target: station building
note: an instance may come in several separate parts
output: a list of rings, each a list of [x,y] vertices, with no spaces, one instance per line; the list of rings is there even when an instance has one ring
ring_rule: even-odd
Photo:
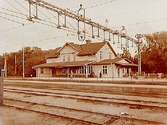
[[[46,63],[34,66],[33,68],[36,70],[36,77],[91,77],[112,78],[116,78],[129,77],[132,71],[133,70],[137,68],[137,65],[127,59],[118,57],[116,53],[112,47],[109,42],[92,42],[88,40],[86,43],[82,44],[77,44],[70,42],[71,43],[66,43],[63,47],[57,48],[56,49],[55,55],[46,59]]]

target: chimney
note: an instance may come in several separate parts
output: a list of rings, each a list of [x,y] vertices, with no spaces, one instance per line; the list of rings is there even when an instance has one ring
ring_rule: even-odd
[[[92,43],[91,42],[91,40],[86,40],[86,44]]]

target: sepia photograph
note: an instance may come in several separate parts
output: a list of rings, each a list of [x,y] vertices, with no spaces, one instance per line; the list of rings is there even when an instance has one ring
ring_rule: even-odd
[[[167,13],[167,0],[0,0],[0,125],[167,125]]]

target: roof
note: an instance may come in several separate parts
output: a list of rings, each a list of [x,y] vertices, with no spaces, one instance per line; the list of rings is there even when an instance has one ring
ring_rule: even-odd
[[[49,58],[57,58],[59,56],[60,52],[60,49],[63,47],[59,47],[52,50],[50,50],[46,56],[47,60]]]
[[[94,65],[107,65],[113,63],[115,63],[122,60],[122,58],[116,58],[112,59],[105,59],[99,62],[94,63]]]
[[[79,51],[78,56],[92,55],[94,55],[107,43],[105,42],[99,42],[95,43],[89,43],[80,45],[80,53]]]
[[[34,66],[33,68],[35,69],[36,68],[56,68],[71,67],[84,66],[84,65],[92,63],[92,61],[76,61],[72,62],[62,62],[50,63],[46,63]]]
[[[139,65],[132,63],[114,63],[117,65],[130,67],[137,67]]]
[[[124,66],[137,66],[137,64],[132,63],[129,59],[123,58],[121,58],[117,57],[119,58],[110,59],[106,59],[99,62],[93,63],[93,65],[107,65],[114,64]],[[122,61],[120,60],[125,60],[129,63],[121,63],[118,61]]]
[[[95,55],[106,43],[108,45],[111,50],[115,55],[116,57],[116,53],[115,52],[109,43],[104,41],[105,42],[91,42],[84,44],[80,45],[80,49],[81,48],[79,53],[78,56],[93,55]]]
[[[69,45],[71,47],[77,51],[78,52],[78,56],[85,56],[94,55],[106,44],[108,45],[111,50],[114,54],[116,56],[117,56],[114,50],[109,43],[110,42],[105,42],[106,41],[102,42],[91,42],[83,44],[76,44],[71,42],[67,43],[61,48],[59,49],[57,55],[52,56],[52,59],[54,56],[54,58],[58,57],[58,56],[60,52],[64,47]]]

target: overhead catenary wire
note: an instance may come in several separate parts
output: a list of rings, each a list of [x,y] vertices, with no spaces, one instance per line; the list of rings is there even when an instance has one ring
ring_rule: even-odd
[[[6,12],[0,11],[0,14],[2,14],[6,16],[7,15],[7,16],[11,16],[17,18],[25,20],[26,22],[27,19],[24,14],[24,17],[23,16],[21,17],[22,16],[14,15],[14,14],[11,14]],[[38,21],[35,21],[39,23],[40,22],[41,23],[40,21],[51,23],[50,24],[47,24],[48,26],[55,26],[57,24],[53,22],[48,20],[42,19]],[[12,21],[12,19],[9,19],[10,18],[4,17],[5,19],[8,19]],[[20,24],[18,21],[15,21],[13,20],[15,22],[18,22]],[[50,25],[50,24],[54,24],[54,25]],[[21,23],[21,24],[24,24],[24,23]],[[46,25],[46,23],[45,24]],[[44,23],[43,23],[44,24]]]
[[[157,23],[162,21],[166,21],[167,19],[167,18],[162,18],[164,19],[158,19],[145,21],[138,22],[129,24],[126,24],[126,26],[130,27],[131,26],[142,25],[146,24]]]
[[[1,16],[0,14],[0,18],[1,18],[8,21],[19,24],[23,26],[24,26],[24,23],[18,21],[13,19],[8,18],[4,16]]]
[[[42,14],[45,18],[49,19],[49,17],[42,11],[40,11],[40,8],[36,8],[36,5],[31,5],[35,8],[39,10],[35,10],[41,13],[39,14]],[[48,10],[48,12],[49,12],[49,11]]]
[[[58,25],[56,23],[43,19],[39,19],[41,20],[34,20],[33,24],[35,22],[36,22],[40,24],[48,26],[53,28],[57,28]],[[22,19],[26,21],[27,21],[27,18],[22,17],[15,15],[4,12],[1,12],[0,10],[0,13],[4,15],[8,15],[16,18]],[[0,18],[2,18],[9,21],[14,22],[18,24],[24,25],[24,23],[14,20],[4,16],[0,16]],[[76,32],[71,29],[70,28],[66,29],[62,27],[61,29],[75,33],[73,32]]]
[[[86,7],[84,8],[86,9],[90,9],[95,8],[100,6],[100,7],[113,2],[117,0],[109,0],[104,2],[98,3],[97,3],[93,5]]]
[[[37,20],[39,19],[33,19],[34,24],[35,22],[40,23],[44,25],[48,25],[46,26],[57,28],[57,24],[56,23],[49,20],[43,19]],[[70,26],[73,28],[68,27],[64,27],[66,28],[63,27],[59,28],[65,30],[66,31],[76,33],[76,31],[72,25]],[[88,36],[89,36],[88,32],[87,35]],[[48,10],[48,12],[49,12],[49,11]],[[92,22],[92,21],[91,20],[91,22]],[[102,26],[102,28],[103,28],[103,27]],[[107,29],[106,28],[106,30],[107,30]],[[91,36],[92,38],[92,35]]]
[[[28,19],[26,17],[22,17],[17,15],[6,13],[7,12],[0,11],[0,14],[10,16],[15,17],[21,19]]]
[[[6,8],[0,7],[1,10],[3,10],[7,11],[11,13],[20,14],[18,15],[28,16],[26,14],[19,12]]]
[[[57,35],[59,36],[54,36],[41,39],[36,39],[28,41],[24,41],[28,43],[33,43],[35,41],[40,41],[38,42],[44,41],[53,40],[59,38],[57,37],[62,37],[62,35]],[[5,41],[3,42],[9,42],[7,41],[9,40]],[[19,41],[19,42],[23,42],[21,41]],[[26,47],[27,46],[23,47],[26,48]],[[15,40],[14,42],[16,42]],[[33,44],[33,46],[34,46],[34,45]],[[18,42],[18,41],[17,41],[17,42]]]
[[[70,28],[71,26],[71,30],[72,29],[77,30],[70,22],[65,22],[70,26],[70,27],[68,27],[67,26],[67,24],[65,28],[64,26],[63,28],[63,23],[62,25],[60,21],[59,20],[59,24],[57,24],[47,19],[56,18],[54,19],[58,20],[57,16],[52,13],[49,11],[48,11],[52,16],[53,17],[43,18],[45,19],[40,19],[40,18],[39,16],[39,20],[47,22],[53,24],[62,29],[66,28],[66,29],[70,29]],[[44,13],[42,11],[38,10],[40,13],[41,11],[41,15],[42,14],[46,17]],[[60,20],[60,16],[59,14],[59,18]],[[67,18],[66,19],[67,21]],[[39,21],[38,22],[39,24]]]
[[[75,14],[68,11],[59,7],[53,5],[42,0],[40,0],[40,3],[37,3],[38,5],[42,7],[50,10],[55,12],[60,13],[69,17],[75,20],[82,20],[84,19],[82,19]],[[92,25],[97,25],[96,23],[87,18],[85,18],[84,21],[87,21],[85,23],[89,24],[91,21]],[[101,25],[99,25],[97,26],[101,26],[101,28],[107,28]],[[37,2],[30,0],[35,3],[32,4],[34,4]]]
[[[109,0],[104,2],[99,3],[101,2],[96,2],[95,4],[85,7],[85,11],[87,9],[92,9],[97,7],[104,6],[105,5],[113,2],[117,0]],[[74,14],[75,12],[76,14],[77,10],[72,10],[68,8],[67,9],[67,10],[72,11]]]
[[[29,9],[27,8],[22,4],[24,3],[19,3],[21,2],[17,0],[13,0],[24,9],[27,11]]]
[[[17,30],[24,27],[32,24],[33,23],[24,23],[24,25],[14,26],[4,30],[0,30],[0,32],[5,33],[15,30]]]
[[[12,19],[8,17],[0,15],[0,19],[1,18],[10,22],[16,23],[24,26],[24,23],[17,20]]]
[[[7,4],[17,11],[20,12],[22,11],[18,9],[14,6],[13,5],[13,4],[8,1],[10,0],[4,0]]]

